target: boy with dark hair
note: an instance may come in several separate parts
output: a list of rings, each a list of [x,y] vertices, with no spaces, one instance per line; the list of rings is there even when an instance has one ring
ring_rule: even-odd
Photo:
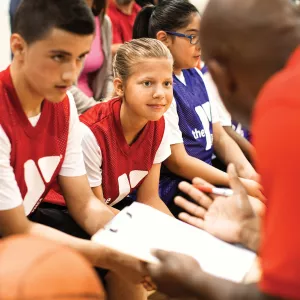
[[[113,213],[100,201],[94,196],[89,186],[83,161],[81,147],[81,134],[78,127],[79,122],[73,97],[66,91],[76,80],[82,66],[83,59],[89,51],[93,39],[94,29],[94,20],[90,9],[83,0],[22,0],[14,19],[13,33],[11,37],[11,47],[14,57],[11,66],[0,73],[0,225],[0,235],[7,236],[14,234],[30,234],[42,236],[69,246],[82,254],[95,266],[111,270],[108,275],[108,293],[111,299],[120,299],[117,294],[126,291],[121,299],[135,299],[136,291],[142,288],[131,283],[125,284],[116,274],[125,276],[136,283],[141,281],[141,269],[138,262],[86,240],[114,217]],[[40,203],[56,179],[59,184],[67,203],[69,212],[45,205]],[[110,292],[113,284],[116,291]]]

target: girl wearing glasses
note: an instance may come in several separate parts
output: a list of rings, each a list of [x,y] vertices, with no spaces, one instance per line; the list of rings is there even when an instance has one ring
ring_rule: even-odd
[[[171,1],[165,0],[155,6],[151,5],[143,8],[136,18],[133,33],[133,38],[139,38],[146,37],[155,38],[161,41],[168,47],[174,58],[173,81],[174,98],[170,107],[165,116],[171,128],[171,146],[172,154],[164,163],[164,167],[161,172],[160,187],[160,196],[170,208],[175,215],[179,212],[173,202],[174,197],[179,194],[177,186],[182,179],[191,180],[195,177],[200,177],[215,185],[228,186],[228,175],[212,166],[213,149],[226,164],[231,162],[235,164],[246,188],[251,195],[261,197],[260,186],[253,179],[257,179],[257,174],[238,146],[226,133],[220,124],[202,77],[201,73],[195,68],[200,58],[199,32],[200,24],[200,15],[195,6],[184,0],[175,0]]]

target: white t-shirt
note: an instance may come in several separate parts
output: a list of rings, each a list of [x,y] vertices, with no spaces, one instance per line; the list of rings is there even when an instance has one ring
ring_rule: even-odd
[[[170,107],[168,110],[164,115],[166,121],[167,121],[170,132],[169,131],[170,139],[170,145],[183,143],[183,140],[182,133],[179,127],[179,117],[177,111],[176,101],[174,97],[173,99]],[[219,122],[219,117],[215,105],[213,98],[214,98],[210,93],[210,92],[207,88],[207,91],[211,107],[212,119],[212,123],[216,123]],[[181,72],[181,74],[177,76],[176,74],[176,76],[185,86],[186,84],[185,78],[183,72]],[[205,82],[203,76],[203,75],[196,67],[195,69],[203,80],[205,84]]]
[[[216,106],[220,121],[221,126],[230,126],[232,125],[231,116],[225,107],[222,101],[216,86],[209,72],[206,72],[203,76],[204,81],[208,92],[210,96],[214,101]]]
[[[0,202],[0,210],[7,210],[15,208],[22,204],[23,200],[12,168],[10,162],[11,145],[9,139],[0,124]],[[83,158],[81,144],[82,135],[80,127],[80,124],[73,96],[68,92],[67,94],[69,98],[70,106],[70,110],[69,133],[65,157],[63,164],[59,173],[60,175],[70,177],[81,176],[86,174]],[[40,114],[29,119],[30,123],[35,127],[40,117]]]
[[[91,187],[96,187],[102,185],[102,153],[95,136],[91,130],[85,124],[81,123],[82,132],[83,132],[82,146],[85,165],[89,182]],[[166,125],[163,137],[160,145],[156,153],[153,164],[161,163],[168,158],[171,154],[170,144],[168,132],[169,132],[167,122],[165,122]]]

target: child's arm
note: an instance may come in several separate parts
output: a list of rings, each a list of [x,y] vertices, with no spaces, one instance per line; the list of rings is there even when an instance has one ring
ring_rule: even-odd
[[[31,222],[25,215],[24,208],[22,204],[17,207],[7,210],[0,210],[0,233],[2,237],[5,237],[17,234],[26,234],[33,235],[48,239],[53,241],[67,246],[79,252],[87,258],[92,264],[100,266],[104,268],[108,268],[110,267],[106,259],[106,252],[109,253],[104,248],[102,252],[101,250],[102,247],[90,242],[90,241],[77,238],[59,231],[53,228],[37,223]]]
[[[164,202],[160,199],[158,191],[159,185],[160,169],[161,165],[160,163],[158,164],[154,164],[143,182],[139,188],[137,192],[137,201],[141,203],[143,203],[159,210],[169,215],[173,216]]]
[[[141,281],[144,274],[143,268],[141,264],[138,260],[132,258],[93,242],[89,240],[82,239],[72,236],[48,226],[30,221],[25,215],[23,206],[22,204],[17,207],[7,210],[0,210],[0,235],[3,237],[11,236],[17,234],[34,235],[69,247],[76,251],[77,251],[87,259],[95,266],[107,269],[119,274],[125,279],[137,284]],[[93,219],[96,221],[102,218],[102,213]]]
[[[229,186],[229,179],[227,174],[200,160],[189,155],[186,151],[183,142],[183,138],[179,126],[179,117],[177,113],[176,101],[174,98],[170,107],[164,116],[167,121],[170,133],[171,155],[163,162],[169,170],[179,176],[191,181],[195,177],[199,177],[214,185]],[[248,194],[255,197],[261,198],[260,185],[254,181],[245,179],[241,179],[247,190]]]
[[[223,128],[230,137],[235,141],[242,151],[248,160],[251,162],[253,158],[254,148],[252,144],[245,138],[239,134],[230,126],[223,126]]]
[[[231,117],[224,105],[221,99],[216,86],[210,74],[205,72],[205,76],[198,72],[204,81],[209,98],[211,106],[213,128],[214,148],[222,160],[227,164],[231,162],[234,162],[239,172],[241,177],[257,180],[257,175],[254,169],[250,165],[244,156],[242,150],[249,159],[251,158],[253,147],[248,141],[237,134],[231,127],[232,122]],[[253,176],[249,176],[249,174],[256,174]],[[228,134],[232,138],[230,140]]]
[[[105,203],[105,200],[103,194],[102,186],[100,185],[101,186],[93,187],[92,190],[93,192],[96,197],[104,203]],[[116,216],[119,212],[119,210],[114,208],[115,207],[108,206],[108,207]]]
[[[191,180],[195,177],[199,177],[205,180],[214,185],[221,185],[228,186],[228,177],[226,173],[217,169],[210,165],[196,158],[189,155],[186,151],[183,143],[180,143],[171,145],[171,150],[172,154],[164,163],[169,170],[177,175],[186,179]]]
[[[167,159],[164,163],[170,171],[181,177],[182,177],[191,181],[195,177],[199,177],[214,185],[229,186],[229,178],[227,173],[223,172],[212,166],[196,158],[189,155],[186,151],[183,143],[179,143],[171,145],[171,150],[172,154]],[[260,185],[252,180],[242,180],[243,183],[249,195],[256,197],[261,198]]]
[[[236,166],[239,176],[243,178],[256,180],[258,179],[258,175],[241,150],[234,140],[227,134],[219,122],[213,124],[213,144],[215,151],[220,159],[227,165],[230,163],[232,163]]]
[[[196,158],[189,155],[186,151],[184,146],[182,134],[179,127],[179,117],[177,111],[177,106],[176,101],[174,98],[170,107],[164,116],[167,122],[169,132],[171,148],[171,155],[163,162],[169,170],[179,176],[191,181],[195,177],[200,177],[204,179],[210,183],[214,185],[219,185],[228,186],[229,183],[227,174],[219,170]]]

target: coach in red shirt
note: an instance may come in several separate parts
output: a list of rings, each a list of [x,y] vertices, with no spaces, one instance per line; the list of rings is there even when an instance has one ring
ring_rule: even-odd
[[[110,0],[108,9],[107,13],[111,20],[112,24],[113,33],[113,37],[112,54],[114,55],[117,51],[120,45],[127,41],[131,41],[132,37],[133,26],[137,15],[141,8],[134,0]]]
[[[172,296],[193,297],[200,299],[300,299],[300,236],[298,231],[300,227],[300,191],[299,186],[300,156],[300,32],[299,13],[290,1],[282,0],[211,0],[203,16],[200,31],[201,43],[204,59],[224,101],[233,118],[249,126],[252,118],[253,143],[256,149],[256,167],[261,176],[264,193],[267,199],[266,212],[261,227],[260,218],[253,213],[246,193],[238,178],[234,167],[230,166],[229,171],[231,186],[235,193],[229,198],[217,197],[213,201],[187,183],[181,183],[181,188],[206,208],[207,212],[181,198],[174,200],[195,216],[181,215],[182,219],[209,232],[226,241],[241,243],[258,253],[261,259],[262,275],[260,283],[250,285],[234,283],[211,276],[203,272],[191,258],[158,250],[157,255],[162,264],[148,267],[152,277],[160,290]],[[199,183],[200,179],[196,179],[194,183]]]

